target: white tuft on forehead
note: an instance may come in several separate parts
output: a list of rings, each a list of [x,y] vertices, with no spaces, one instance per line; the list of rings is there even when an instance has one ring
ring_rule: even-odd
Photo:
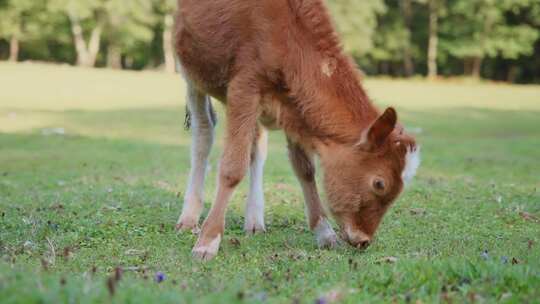
[[[420,147],[415,147],[411,149],[409,148],[408,147],[407,152],[405,158],[405,165],[401,176],[405,185],[409,184],[412,180],[415,175],[418,168],[420,164]]]

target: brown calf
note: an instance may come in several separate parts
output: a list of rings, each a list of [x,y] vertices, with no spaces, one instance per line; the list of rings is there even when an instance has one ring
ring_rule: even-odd
[[[327,10],[321,0],[181,0],[177,19],[176,48],[189,88],[188,105],[192,115],[193,136],[191,173],[182,213],[177,225],[179,229],[196,229],[203,206],[202,194],[208,156],[213,140],[215,122],[209,95],[226,104],[227,128],[223,154],[220,162],[217,195],[193,250],[194,257],[207,260],[217,254],[224,230],[226,208],[234,189],[250,168],[250,191],[247,202],[245,230],[250,233],[265,230],[263,211],[262,174],[266,153],[266,129],[283,129],[287,136],[291,163],[300,182],[304,194],[309,225],[316,235],[320,247],[333,247],[338,240],[326,218],[316,186],[313,156],[319,156],[324,174],[324,185],[329,201],[328,206],[342,231],[343,238],[353,246],[364,248],[370,243],[383,215],[402,190],[404,183],[413,177],[419,162],[415,141],[398,125],[396,112],[391,107],[382,114],[373,106],[362,87],[359,73],[350,58],[344,55]]]

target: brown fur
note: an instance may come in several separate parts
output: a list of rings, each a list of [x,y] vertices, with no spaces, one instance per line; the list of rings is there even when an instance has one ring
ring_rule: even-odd
[[[225,147],[220,169],[220,178],[217,197],[205,223],[198,243],[202,245],[223,232],[224,211],[233,189],[242,180],[249,162],[250,146],[256,134],[257,120],[267,127],[283,129],[289,139],[291,160],[299,178],[314,184],[314,168],[310,155],[317,154],[321,160],[330,209],[340,226],[358,230],[371,239],[385,211],[402,190],[401,172],[407,147],[414,148],[414,139],[403,134],[400,127],[396,128],[396,113],[391,108],[382,116],[370,101],[361,85],[360,73],[349,56],[344,55],[329,15],[322,0],[181,0],[179,4],[176,39],[176,48],[186,75],[201,90],[225,103],[227,110],[227,126]],[[325,217],[321,208],[316,207],[309,224],[314,227],[317,217]],[[374,177],[384,180],[384,190],[373,188]],[[306,186],[314,198],[319,199],[314,186]],[[365,132],[365,142],[359,142]]]

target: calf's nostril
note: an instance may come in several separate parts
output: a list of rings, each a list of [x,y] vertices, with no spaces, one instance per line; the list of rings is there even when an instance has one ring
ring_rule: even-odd
[[[363,240],[359,242],[356,247],[359,249],[363,249],[361,250],[368,248],[371,243],[370,240]]]

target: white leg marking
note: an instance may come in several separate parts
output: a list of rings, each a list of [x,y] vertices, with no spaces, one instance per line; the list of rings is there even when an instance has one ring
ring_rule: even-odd
[[[211,259],[217,255],[220,245],[221,239],[221,235],[218,235],[217,237],[213,239],[210,243],[206,245],[198,246],[198,244],[193,248],[192,253],[193,257],[194,257],[201,260],[207,261]]]
[[[338,239],[333,229],[326,218],[321,218],[321,219],[315,228],[314,231],[317,241],[319,248],[332,248],[336,247],[338,243]]]
[[[192,139],[191,150],[191,166],[188,184],[185,194],[182,212],[177,224],[177,229],[184,230],[191,230],[198,233],[198,221],[204,205],[203,196],[204,188],[204,184],[208,163],[208,159],[214,139],[214,127],[210,115],[210,99],[206,96],[190,86],[188,93],[188,104],[191,114]]]
[[[255,147],[254,158],[250,167],[250,188],[246,204],[245,223],[244,228],[247,234],[254,234],[258,232],[265,232],[264,215],[264,200],[263,177],[264,165],[267,155],[267,148],[268,132],[261,127],[260,135]]]

